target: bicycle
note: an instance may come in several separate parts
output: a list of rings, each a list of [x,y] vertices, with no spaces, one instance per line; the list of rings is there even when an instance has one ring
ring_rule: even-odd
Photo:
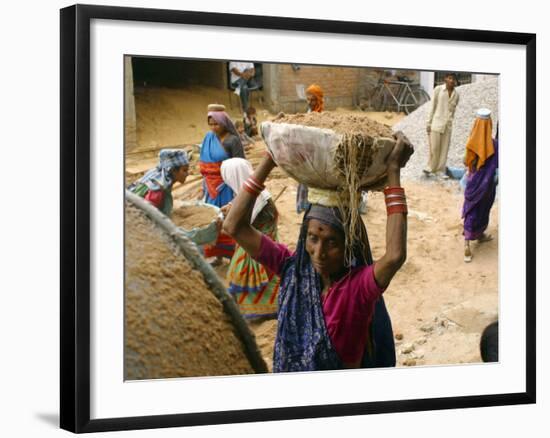
[[[408,115],[426,102],[430,100],[430,96],[419,83],[414,83],[409,79],[405,77],[397,77],[399,80],[390,80],[381,78],[378,83],[373,92],[371,100],[371,106],[377,111],[386,111],[389,107],[396,108],[397,113],[403,111]]]

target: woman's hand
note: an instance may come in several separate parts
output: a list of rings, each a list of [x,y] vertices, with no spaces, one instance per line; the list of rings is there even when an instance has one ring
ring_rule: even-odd
[[[265,178],[273,168],[277,167],[277,164],[276,164],[270,151],[266,149],[264,152],[263,158],[258,167],[260,167],[268,169],[267,174],[266,173]]]
[[[231,202],[221,207],[220,209],[224,216],[227,216],[231,208],[232,204]]]
[[[217,217],[216,222],[216,226],[218,234],[221,233],[223,225],[223,220],[219,217]]]
[[[205,189],[201,188],[198,194],[196,199],[200,201],[203,200],[204,196],[204,190]]]
[[[388,171],[397,170],[405,166],[411,156],[414,152],[414,148],[406,136],[399,130],[394,136],[396,140],[396,143],[394,147],[387,160]]]

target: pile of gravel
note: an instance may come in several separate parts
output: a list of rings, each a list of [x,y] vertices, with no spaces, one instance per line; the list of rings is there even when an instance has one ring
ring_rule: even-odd
[[[465,150],[465,146],[471,130],[477,109],[482,107],[489,108],[492,112],[493,128],[495,132],[498,118],[498,78],[497,77],[457,87],[460,98],[455,114],[447,164],[451,167],[463,167],[463,161]],[[393,131],[403,131],[415,147],[415,152],[407,165],[402,171],[402,176],[407,179],[417,179],[422,177],[422,170],[427,164],[429,152],[428,139],[426,131],[426,122],[431,106],[431,100],[393,126]]]

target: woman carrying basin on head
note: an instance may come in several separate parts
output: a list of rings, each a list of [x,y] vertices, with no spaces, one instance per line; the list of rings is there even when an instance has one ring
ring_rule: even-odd
[[[400,186],[400,168],[404,166],[413,150],[407,139],[398,133],[398,140],[388,160],[388,186],[385,191],[388,216],[386,230],[386,252],[379,260],[373,262],[364,225],[359,221],[361,241],[353,242],[353,259],[349,265],[345,260],[345,228],[342,211],[335,207],[327,207],[315,204],[310,206],[304,216],[296,251],[292,253],[285,245],[275,242],[250,225],[249,218],[257,198],[264,188],[263,184],[275,164],[270,156],[266,157],[253,174],[243,185],[224,223],[224,229],[255,259],[281,278],[279,293],[278,326],[275,342],[273,372],[307,371],[365,367],[395,366],[395,350],[390,320],[381,295],[406,259],[407,206],[404,191]]]

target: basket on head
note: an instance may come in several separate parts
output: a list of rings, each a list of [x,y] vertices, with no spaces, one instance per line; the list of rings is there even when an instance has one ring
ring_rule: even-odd
[[[293,178],[311,188],[320,190],[312,190],[311,202],[329,206],[338,206],[342,212],[346,236],[346,258],[351,260],[351,250],[354,239],[358,238],[360,216],[359,207],[362,198],[361,191],[380,190],[387,182],[387,159],[396,144],[390,128],[374,121],[362,114],[346,114],[323,112],[278,117],[275,121],[261,123],[261,133],[269,151],[277,165]]]
[[[261,127],[261,134],[275,162],[288,174],[299,182],[311,187],[326,189],[340,190],[348,188],[351,184],[357,190],[369,190],[380,187],[385,180],[387,167],[386,160],[395,145],[395,141],[389,128],[360,115],[353,115],[351,119],[344,120],[346,126],[337,123],[345,116],[333,113],[312,113],[281,117],[274,122],[262,122]]]
[[[209,112],[214,111],[225,111],[226,109],[226,107],[222,104],[209,104],[207,108],[208,113]]]

